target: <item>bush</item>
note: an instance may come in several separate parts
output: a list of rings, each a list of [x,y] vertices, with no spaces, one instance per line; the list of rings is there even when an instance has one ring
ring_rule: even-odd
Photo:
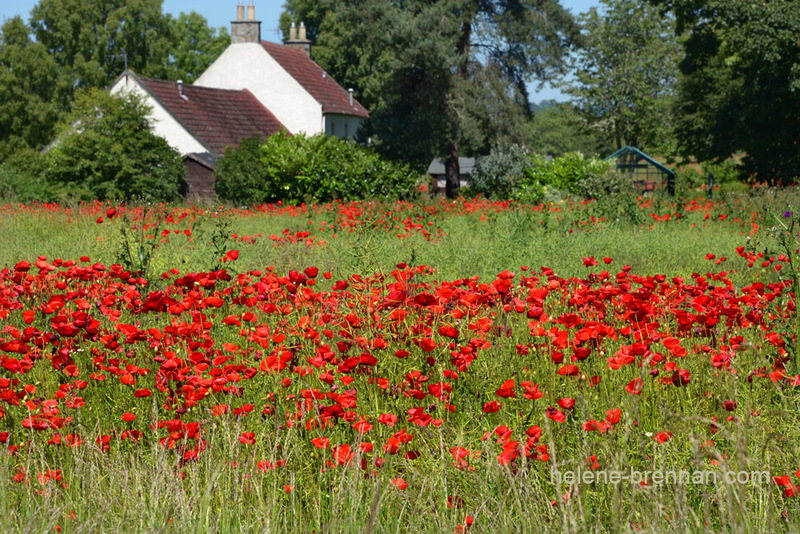
[[[48,184],[45,178],[46,163],[43,157],[38,151],[30,149],[23,149],[16,152],[5,161],[0,168],[0,199],[24,203],[30,203],[36,201],[54,201],[54,193]]]
[[[215,175],[217,179],[216,192],[222,199],[242,204],[256,204],[281,200],[290,203],[344,199],[395,197],[405,198],[414,195],[417,175],[404,166],[385,161],[371,150],[352,142],[320,134],[310,137],[300,134],[291,136],[284,131],[270,137],[262,144],[256,139],[246,140],[239,148],[227,150],[218,163]]]
[[[578,183],[578,193],[586,199],[594,199],[598,200],[628,192],[632,189],[630,180],[617,173],[607,173],[603,174],[595,173],[591,173]]]
[[[153,134],[147,116],[150,110],[137,95],[114,96],[98,88],[77,94],[71,114],[60,124],[58,142],[47,154],[47,179],[60,190],[83,200],[103,200],[120,199],[142,196],[155,200],[172,200],[177,197],[179,186],[185,172],[180,156],[164,139]]]
[[[512,198],[518,190],[522,187],[525,180],[525,172],[532,164],[531,160],[523,147],[515,145],[505,147],[497,145],[492,148],[490,155],[477,158],[475,170],[471,177],[471,190],[486,196],[492,196],[500,198]]]

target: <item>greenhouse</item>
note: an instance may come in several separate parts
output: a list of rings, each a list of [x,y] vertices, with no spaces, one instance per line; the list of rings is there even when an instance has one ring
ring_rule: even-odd
[[[651,194],[655,192],[665,192],[674,196],[675,173],[671,170],[648,155],[633,146],[625,146],[606,158],[605,161],[614,161],[614,169],[618,175],[630,179],[634,188],[644,194]]]

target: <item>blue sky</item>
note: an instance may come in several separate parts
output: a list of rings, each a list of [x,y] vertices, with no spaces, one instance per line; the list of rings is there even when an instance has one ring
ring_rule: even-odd
[[[176,16],[183,12],[195,11],[201,14],[215,27],[223,26],[229,29],[230,21],[235,18],[238,0],[163,0],[163,10]],[[283,0],[255,0],[257,19],[262,20],[262,39],[279,42],[281,34],[277,31],[279,15],[283,10]],[[20,14],[27,23],[32,8],[37,4],[39,0],[0,0],[0,21]],[[599,6],[598,0],[562,0],[562,5],[576,14],[587,11],[591,7]],[[531,86],[531,100],[538,102],[544,99],[554,98],[560,100],[564,99],[560,92],[546,87],[542,92],[534,93]],[[249,4],[249,0],[244,0],[245,4]]]

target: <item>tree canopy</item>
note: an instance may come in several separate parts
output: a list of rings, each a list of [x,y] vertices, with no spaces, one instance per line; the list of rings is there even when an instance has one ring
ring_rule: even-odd
[[[585,33],[585,47],[573,56],[574,79],[561,82],[560,87],[573,98],[572,106],[587,122],[613,139],[617,149],[628,144],[642,148],[660,145],[671,133],[670,102],[674,92],[681,50],[675,32],[673,19],[662,15],[659,9],[635,0],[600,0],[601,8],[592,8],[578,18]]]
[[[436,156],[445,158],[449,197],[458,193],[458,153],[479,150],[500,139],[515,140],[524,135],[524,128],[516,128],[527,115],[527,83],[533,80],[544,81],[565,70],[564,55],[580,38],[578,27],[569,13],[555,0],[438,0],[413,0],[401,3],[383,0],[328,1],[315,11],[308,0],[287,0],[284,24],[291,18],[299,18],[307,23],[309,35],[319,35],[319,51],[311,52],[336,79],[354,87],[370,108],[371,116],[366,132],[376,147],[387,155],[423,166]],[[355,57],[355,61],[335,59]]]
[[[0,163],[19,150],[39,149],[51,141],[59,116],[71,108],[74,90],[82,88],[106,87],[128,66],[140,74],[152,77],[192,82],[221,54],[231,40],[225,28],[210,28],[205,18],[195,12],[183,13],[176,19],[162,12],[160,0],[107,1],[41,0],[32,11],[29,26],[19,17],[10,18],[0,29]]]
[[[51,140],[58,114],[65,102],[68,89],[60,75],[59,66],[43,45],[32,40],[30,36],[30,29],[18,16],[8,20],[0,29],[0,163],[17,150],[28,148],[40,148]]]
[[[72,111],[64,117],[58,129],[59,136],[55,145],[47,154],[47,179],[80,199],[123,199],[143,194],[155,200],[171,200],[176,198],[185,171],[180,156],[164,139],[153,134],[147,117],[150,110],[136,94],[114,96],[101,89],[82,90],[77,93]]]
[[[755,2],[744,0],[650,0],[675,15],[678,33],[686,32],[685,57],[681,64],[676,107],[676,134],[682,156],[720,161],[743,151],[743,170],[757,179],[771,183],[796,181],[800,174],[800,86],[800,11],[795,0],[774,0]]]

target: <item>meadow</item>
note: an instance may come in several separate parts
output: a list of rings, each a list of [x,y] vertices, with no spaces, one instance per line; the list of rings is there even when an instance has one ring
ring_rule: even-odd
[[[4,532],[776,532],[800,530],[800,362],[796,305],[797,191],[764,190],[716,199],[653,197],[606,203],[559,200],[536,206],[480,199],[362,202],[244,208],[161,204],[6,205],[0,208],[0,440],[5,451],[0,462],[0,529]]]

